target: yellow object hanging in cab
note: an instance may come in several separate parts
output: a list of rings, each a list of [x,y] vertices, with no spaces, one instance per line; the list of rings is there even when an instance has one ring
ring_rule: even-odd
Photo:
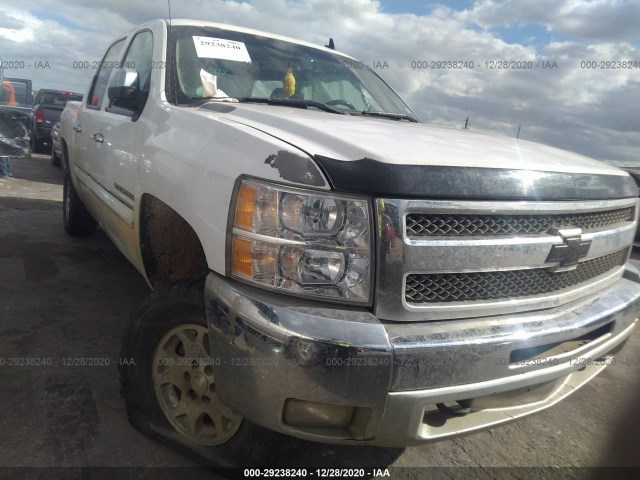
[[[290,67],[282,80],[283,84],[283,96],[286,98],[291,97],[295,92],[295,78],[293,75],[292,70]]]

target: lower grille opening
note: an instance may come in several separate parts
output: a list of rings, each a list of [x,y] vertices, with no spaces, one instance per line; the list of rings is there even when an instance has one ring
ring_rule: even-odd
[[[614,324],[614,321],[577,338],[571,340],[525,348],[512,351],[510,355],[510,365],[512,365],[526,361],[533,361],[537,359],[547,358],[571,352],[611,332]]]
[[[406,277],[405,299],[408,304],[415,305],[434,303],[482,301],[521,298],[552,293],[583,284],[592,279],[621,267],[626,261],[628,254],[628,248],[581,263],[573,270],[558,272],[545,268],[503,271],[435,274],[411,274]]]

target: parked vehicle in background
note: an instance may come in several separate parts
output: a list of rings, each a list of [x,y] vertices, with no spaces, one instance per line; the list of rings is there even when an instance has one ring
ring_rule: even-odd
[[[60,128],[60,120],[53,125],[51,133],[51,149],[50,153],[51,157],[51,164],[54,166],[61,166],[60,157],[61,153],[60,134],[59,130]]]
[[[52,142],[51,163],[55,166],[61,166],[64,170],[65,163],[60,160],[63,154],[62,136],[61,133],[62,123],[73,124],[77,123],[77,117],[81,107],[81,101],[68,101],[61,115],[60,119],[52,129]]]
[[[53,126],[60,118],[60,116],[65,106],[68,101],[82,101],[82,94],[62,90],[40,89],[33,103],[33,115],[31,125],[31,143],[32,151],[36,153],[47,151],[51,146],[51,134]]]
[[[27,155],[29,151],[29,131],[32,113],[31,100],[31,80],[11,77],[4,77],[2,69],[0,64],[0,81],[3,87],[0,91],[0,157],[7,157]]]
[[[11,84],[13,91],[15,101],[11,104],[5,99],[0,99],[0,106],[4,107],[4,110],[12,112],[13,116],[23,124],[29,132],[31,125],[31,121],[33,113],[32,81],[28,79],[12,77],[4,77],[3,81]]]
[[[14,89],[16,102],[18,106],[24,108],[31,109],[33,102],[32,81],[28,79],[12,77],[5,77],[4,80],[12,83]]]
[[[488,428],[548,408],[581,387],[608,366],[634,330],[640,306],[640,273],[628,260],[638,219],[637,186],[625,171],[570,152],[511,138],[423,124],[400,98],[371,68],[352,68],[358,61],[334,50],[272,34],[196,20],[156,20],[117,37],[109,47],[74,120],[70,103],[60,122],[64,168],[63,225],[71,236],[91,235],[98,224],[155,291],[132,318],[121,355],[122,388],[131,421],[144,432],[214,461],[243,465],[270,461],[265,449],[251,446],[262,427],[308,440],[353,445],[410,446]],[[593,398],[604,405],[612,398]]]

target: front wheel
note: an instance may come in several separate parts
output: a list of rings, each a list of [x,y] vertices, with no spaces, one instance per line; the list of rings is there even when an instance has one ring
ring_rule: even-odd
[[[98,225],[86,208],[76,191],[68,171],[64,176],[63,199],[63,222],[65,231],[72,236],[87,236],[92,234]]]
[[[241,424],[243,418],[234,413],[218,399],[213,374],[207,328],[201,321],[202,317],[192,319],[198,323],[177,323],[171,327],[156,344],[151,369],[151,374],[155,395],[161,410],[167,420],[175,430],[197,444],[205,446],[216,446],[224,444],[233,438]]]
[[[273,460],[274,434],[249,423],[219,400],[212,364],[216,352],[211,352],[205,314],[203,280],[188,280],[155,292],[141,305],[131,321],[124,338],[120,362],[122,391],[131,423],[141,431],[207,464],[226,467],[235,467],[263,464]]]

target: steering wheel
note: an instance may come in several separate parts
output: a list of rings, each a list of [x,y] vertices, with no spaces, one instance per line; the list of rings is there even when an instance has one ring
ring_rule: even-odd
[[[355,106],[353,104],[346,100],[340,99],[334,99],[336,100],[332,100],[325,103],[328,106],[341,105],[345,106],[351,110],[356,110]]]

